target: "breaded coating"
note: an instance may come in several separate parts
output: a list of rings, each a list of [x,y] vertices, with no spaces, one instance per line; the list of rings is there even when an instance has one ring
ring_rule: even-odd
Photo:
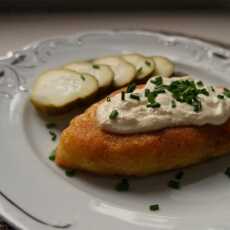
[[[100,129],[97,123],[96,116],[96,111],[100,101],[90,107],[86,112],[74,118],[69,125],[63,132],[60,139],[56,153],[56,157],[55,161],[57,165],[67,169],[77,169],[103,175],[128,175],[143,176],[172,169],[180,168],[195,164],[206,160],[215,157],[230,153],[230,120],[219,126],[210,125],[200,126],[193,126],[169,128],[154,132],[128,135],[109,133]]]

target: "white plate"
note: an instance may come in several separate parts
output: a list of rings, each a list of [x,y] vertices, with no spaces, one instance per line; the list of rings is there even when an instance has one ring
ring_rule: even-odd
[[[31,83],[40,72],[69,62],[75,59],[84,59],[128,52],[139,52],[148,55],[164,55],[175,60],[177,71],[187,72],[196,77],[215,84],[230,85],[230,51],[193,39],[144,31],[96,31],[86,33],[80,33],[73,36],[48,40],[36,43],[0,59],[0,115],[0,144],[1,148],[0,161],[0,213],[7,221],[21,229],[41,229],[45,230],[59,228],[86,230],[98,229],[103,230],[137,230],[148,229],[159,230],[163,229],[190,230],[217,230],[230,229],[229,215],[230,199],[230,181],[223,173],[226,167],[230,165],[230,157],[225,157],[186,169],[181,190],[174,190],[167,187],[167,183],[176,172],[171,172],[144,178],[130,178],[131,190],[125,193],[115,192],[114,186],[120,178],[98,177],[83,173],[79,173],[73,178],[66,177],[64,172],[48,160],[48,156],[57,143],[51,141],[48,131],[45,126],[46,121],[37,114],[29,102]],[[149,204],[160,203],[160,211],[156,212],[149,211]]]

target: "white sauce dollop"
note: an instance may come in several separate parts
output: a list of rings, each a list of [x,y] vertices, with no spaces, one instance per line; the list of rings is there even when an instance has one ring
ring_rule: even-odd
[[[110,102],[106,101],[99,105],[96,114],[97,121],[102,129],[114,133],[127,134],[136,133],[140,133],[163,129],[163,128],[188,125],[192,125],[201,126],[206,124],[219,125],[225,123],[230,116],[230,98],[226,97],[223,99],[219,99],[218,95],[223,95],[223,89],[221,88],[213,87],[215,91],[213,92],[211,86],[205,85],[200,88],[206,88],[209,93],[209,96],[203,95],[198,96],[202,105],[201,111],[195,113],[193,106],[186,103],[182,103],[175,100],[170,92],[166,90],[166,93],[160,94],[156,97],[156,101],[162,105],[158,108],[149,108],[145,105],[149,104],[147,99],[144,94],[144,90],[147,89],[154,90],[155,85],[150,81],[156,79],[153,76],[147,83],[143,89],[138,89],[131,93],[139,95],[140,101],[130,98],[130,93],[125,93],[125,100],[121,100],[121,95],[120,93],[112,97]],[[193,79],[187,77],[185,78],[162,78],[164,84],[168,85],[173,81],[185,79],[191,80]],[[118,116],[114,119],[110,119],[110,115],[113,110],[117,110]],[[176,104],[175,108],[172,107],[172,100],[174,100]]]

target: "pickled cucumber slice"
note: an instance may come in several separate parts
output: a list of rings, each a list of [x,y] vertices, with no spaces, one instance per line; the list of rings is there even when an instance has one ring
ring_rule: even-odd
[[[32,89],[31,100],[33,104],[38,110],[47,114],[58,114],[69,110],[74,107],[80,102],[86,100],[93,95],[95,95],[99,88],[96,78],[91,75],[87,74],[83,74],[68,70],[59,69],[57,70],[51,70],[44,73],[39,76],[36,81]]]
[[[100,89],[105,89],[109,88],[113,81],[114,74],[111,68],[108,66],[107,65],[95,64],[88,62],[78,62],[74,63],[71,63],[63,67],[66,69],[82,73],[87,73],[92,75],[97,79],[99,86]]]
[[[160,56],[153,56],[152,59],[154,60],[155,64],[155,69],[154,74],[157,75],[161,75],[162,77],[166,77],[166,78],[170,77],[174,73],[175,67],[174,65],[168,58]]]
[[[135,67],[120,57],[110,56],[111,57],[106,57],[94,60],[94,64],[103,64],[107,65],[111,68],[114,73],[114,77],[113,82],[114,87],[117,88],[122,87],[128,84],[133,81],[135,77],[136,71]]]
[[[151,73],[153,73],[155,66],[155,64],[152,58],[148,58],[140,54],[134,54],[136,53],[132,54],[122,55],[122,59],[123,58],[128,62],[134,66],[135,66],[136,70],[136,78],[137,80],[141,80],[151,75]]]

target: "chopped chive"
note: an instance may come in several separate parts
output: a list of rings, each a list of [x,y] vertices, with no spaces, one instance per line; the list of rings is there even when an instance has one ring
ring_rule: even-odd
[[[125,101],[123,100],[125,100],[125,92],[123,91],[121,91],[121,100]]]
[[[229,98],[230,98],[230,90],[226,88],[224,88],[224,95]]]
[[[202,87],[204,85],[202,81],[198,81],[197,84],[198,86]]]
[[[111,99],[108,95],[106,98],[107,102],[110,102],[111,100]]]
[[[201,109],[200,105],[196,104],[198,105],[194,105],[193,110],[193,111],[198,113],[199,111],[200,113]]]
[[[215,92],[215,90],[213,86],[211,86],[212,93],[213,92]]]
[[[147,66],[151,66],[151,61],[150,63],[147,59],[145,62],[145,63]]]
[[[141,74],[141,73],[143,70],[143,68],[141,66],[138,70],[137,68],[136,75]]]
[[[72,169],[67,170],[65,171],[65,175],[69,177],[73,177],[76,173],[76,170]]]
[[[192,106],[193,104],[193,111],[196,112],[200,112],[202,108],[201,102],[199,101],[195,101],[197,102],[193,102]]]
[[[158,86],[161,85],[162,85],[163,81],[162,77],[160,76],[157,77],[153,80],[149,81],[152,83]]]
[[[49,156],[49,160],[54,161],[56,156],[56,149],[54,149]]]
[[[46,128],[50,129],[55,128],[56,128],[57,124],[56,126],[56,123],[47,123],[46,126]]]
[[[115,190],[119,192],[125,192],[129,190],[130,186],[128,180],[129,179],[124,178],[115,186]]]
[[[150,104],[151,105],[147,105],[147,107],[157,107],[155,100],[158,95],[167,91],[165,90],[169,91],[174,99],[175,103],[173,101],[172,104],[172,108],[175,108],[176,102],[185,103],[186,103],[192,106],[194,112],[200,112],[202,109],[202,104],[199,95],[204,94],[202,95],[209,96],[209,91],[205,88],[199,88],[196,86],[202,86],[204,85],[202,81],[195,82],[194,80],[177,80],[173,81],[168,85],[163,84],[163,80],[161,76],[157,76],[153,79],[149,81],[155,85],[155,89],[151,92],[148,91],[144,93],[147,97]],[[224,91],[224,95],[218,96],[218,98],[223,99],[224,97],[225,96],[230,98],[230,90],[226,89]],[[213,86],[211,90],[214,90]]]
[[[172,108],[176,108],[176,103],[173,99],[171,103],[172,104]]]
[[[197,84],[195,84],[195,81],[191,80],[177,80],[172,82],[171,81],[170,85],[163,85],[163,87],[173,94],[172,95],[176,101],[183,103],[186,103],[192,106],[193,106],[193,110],[196,112],[198,112],[202,110],[202,105],[200,100],[198,96],[201,94],[208,96],[210,94],[209,93],[206,88],[199,89],[201,88],[197,88]]]
[[[167,92],[160,86],[159,86],[155,88],[154,92],[156,95]]]
[[[159,209],[159,204],[153,204],[149,206],[150,211],[158,211]]]
[[[117,110],[113,110],[110,114],[109,117],[111,120],[116,118],[118,115],[119,114]]]
[[[132,83],[128,85],[126,93],[127,92],[128,93],[132,93],[136,88],[136,84],[134,83]]]
[[[180,187],[180,182],[175,180],[170,180],[168,183],[168,187],[175,189],[180,189],[181,185]]]
[[[91,66],[95,69],[100,69],[100,66],[95,64],[94,64]]]
[[[5,73],[3,70],[1,71],[0,72],[0,77],[3,77]]]
[[[150,90],[149,89],[145,89],[145,93],[144,91],[145,95],[145,97],[148,97],[149,93],[150,95]]]
[[[225,175],[229,177],[230,179],[230,167],[228,167],[225,171]]]
[[[149,103],[151,104],[155,103],[155,100],[156,96],[154,92],[150,92],[147,97]]]
[[[83,81],[85,81],[85,78],[83,74],[80,75],[80,76]]]
[[[140,99],[140,97],[138,95],[134,94],[130,94],[130,98],[133,99],[134,99],[139,101]]]
[[[224,95],[217,95],[218,99],[224,99]]]
[[[183,178],[184,174],[184,172],[183,171],[179,171],[175,176],[175,179],[179,180]]]
[[[50,130],[49,129],[49,133],[51,136],[51,140],[54,141],[55,141],[57,137],[56,133]]]
[[[159,108],[160,107],[160,103],[156,102],[153,103],[145,105],[148,107],[146,108]]]
[[[200,90],[199,93],[204,95],[209,96],[209,92],[204,88]]]

